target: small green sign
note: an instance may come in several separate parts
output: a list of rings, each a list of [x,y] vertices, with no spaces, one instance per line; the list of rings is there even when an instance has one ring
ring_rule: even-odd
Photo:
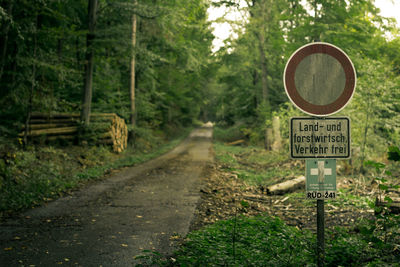
[[[328,199],[336,197],[336,159],[318,159],[306,159],[306,192],[307,198],[312,199]]]

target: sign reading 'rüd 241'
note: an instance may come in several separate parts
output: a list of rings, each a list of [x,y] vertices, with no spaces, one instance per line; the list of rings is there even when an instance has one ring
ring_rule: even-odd
[[[290,119],[290,142],[291,158],[350,158],[350,120],[346,117],[338,117],[316,118],[295,117]]]

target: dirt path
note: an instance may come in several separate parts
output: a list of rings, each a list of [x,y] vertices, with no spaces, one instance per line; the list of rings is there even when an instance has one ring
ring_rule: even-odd
[[[180,235],[184,235],[188,232],[199,198],[200,178],[205,168],[213,159],[210,151],[212,128],[202,128],[192,132],[189,138],[168,154],[136,167],[127,168],[101,182],[92,185],[67,197],[62,198],[47,205],[27,212],[0,225],[0,262],[2,266],[55,266],[61,264],[69,266],[133,266],[135,256],[146,250],[154,249],[163,253],[171,253],[174,248],[174,238]]]

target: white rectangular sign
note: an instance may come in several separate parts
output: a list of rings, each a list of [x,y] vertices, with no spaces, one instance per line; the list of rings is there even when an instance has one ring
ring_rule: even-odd
[[[350,157],[350,119],[346,117],[309,118],[303,117],[295,117],[290,119],[290,152],[292,158],[330,158],[337,159]]]

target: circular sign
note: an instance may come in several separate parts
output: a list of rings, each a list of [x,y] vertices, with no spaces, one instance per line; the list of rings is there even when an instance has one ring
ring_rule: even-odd
[[[293,104],[305,113],[316,116],[325,116],[333,114],[344,108],[353,96],[356,83],[356,74],[355,69],[349,57],[339,48],[331,44],[322,42],[316,42],[303,46],[293,53],[286,65],[284,73],[284,84],[287,95]]]

